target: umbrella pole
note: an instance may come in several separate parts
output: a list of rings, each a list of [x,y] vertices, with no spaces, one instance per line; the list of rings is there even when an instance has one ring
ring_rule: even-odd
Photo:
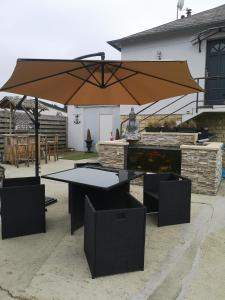
[[[35,176],[38,177],[39,177],[39,170],[40,162],[39,164],[40,159],[39,154],[39,132],[40,124],[39,120],[38,103],[38,99],[39,98],[35,97],[35,104],[34,115],[35,133]],[[45,207],[46,207],[57,202],[57,199],[51,197],[45,196]],[[46,154],[47,156],[47,153]]]
[[[33,116],[31,116],[31,115],[22,104],[26,98],[27,96],[24,95],[17,105],[17,108],[21,108],[28,116],[34,125],[35,131],[35,176],[38,177],[39,175],[39,129],[40,125],[39,120],[38,103],[38,99],[39,98],[35,97],[35,107],[33,112]]]
[[[39,175],[39,127],[40,127],[38,111],[38,98],[35,97],[35,108],[34,115],[35,123],[34,121],[35,129],[35,176],[38,177]]]

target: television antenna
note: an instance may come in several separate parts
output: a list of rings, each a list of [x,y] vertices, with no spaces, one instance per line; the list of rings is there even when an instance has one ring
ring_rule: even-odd
[[[182,11],[184,4],[184,0],[178,0],[177,5],[177,20],[178,18],[178,11]]]

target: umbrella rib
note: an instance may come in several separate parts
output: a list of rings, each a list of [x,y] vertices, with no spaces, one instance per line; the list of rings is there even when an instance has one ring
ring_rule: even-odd
[[[71,76],[81,80],[85,82],[86,83],[87,82],[97,87],[98,87],[100,86],[92,82],[87,79],[85,79],[81,77],[74,74],[72,74],[69,72],[65,73]],[[89,76],[88,78],[90,78]]]
[[[116,78],[116,82],[115,80],[113,83],[107,85],[106,87],[109,87],[117,83],[123,82],[122,81],[134,76],[138,74],[137,72],[133,74],[132,74],[120,79],[118,78],[119,79]],[[114,77],[117,77],[115,76],[114,74]]]
[[[93,72],[90,71],[88,67],[87,68],[83,62],[82,63],[82,64],[86,69],[89,73],[89,74],[93,75],[92,76],[95,80],[97,83],[99,87],[100,85],[100,83],[94,75]]]
[[[84,68],[84,66],[80,67],[71,69],[61,72],[46,76],[42,77],[32,80],[31,80],[21,83],[11,86],[3,88],[3,90],[1,87],[0,91],[3,91],[8,90],[12,88],[13,88],[27,84],[28,84],[38,81],[46,79],[60,75],[65,74],[65,73],[74,71],[79,70]],[[95,63],[90,66],[94,66],[97,64]]]
[[[136,71],[139,74],[154,78],[164,81],[174,84],[182,86],[195,90],[202,91],[202,89],[195,88],[188,85],[183,84],[175,81],[166,79],[161,77],[149,74],[139,71]],[[125,70],[134,72],[135,70],[134,70],[121,66],[122,67],[120,68]],[[113,66],[115,66],[111,63],[108,64]]]
[[[127,92],[135,101],[138,105],[142,105],[141,104],[135,97],[126,87],[127,86],[123,86],[125,85],[120,81],[119,80],[116,75],[114,75],[115,77],[118,81],[118,82]]]
[[[122,81],[136,75],[137,74],[139,73],[135,72],[132,72],[134,73],[127,76],[123,77],[125,78],[117,79],[117,76],[116,78],[115,74],[122,64],[121,62],[119,66],[117,66],[117,68],[113,73],[106,65],[107,69],[111,72],[111,75],[109,79],[107,80],[106,85],[105,87],[109,87]],[[114,76],[116,79],[117,80],[112,83],[107,85],[107,84],[111,79]]]
[[[68,104],[70,101],[83,86],[86,82],[87,81],[83,81],[82,83],[72,94],[64,104],[64,105],[68,105]],[[99,67],[99,65],[97,65],[97,66],[93,72],[95,72]],[[90,76],[86,79],[88,80],[92,75],[91,73]]]
[[[113,72],[106,66],[108,65],[105,65],[107,69],[111,72],[111,76],[109,78],[105,83],[105,86],[107,86],[107,84],[118,70],[121,66],[123,64],[121,63],[118,65],[117,66]]]

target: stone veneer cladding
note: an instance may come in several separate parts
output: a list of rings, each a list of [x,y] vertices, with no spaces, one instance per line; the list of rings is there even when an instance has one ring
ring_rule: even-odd
[[[129,143],[125,142],[119,142],[113,141],[115,142],[101,142],[98,144],[99,162],[104,166],[114,168],[124,168],[124,164],[125,150]]]
[[[210,130],[208,131],[214,134],[214,136],[212,140],[214,142],[218,142],[225,143],[225,113],[223,112],[213,112],[209,113],[204,113],[198,116],[193,120],[195,120],[198,127],[206,127]],[[223,168],[225,168],[225,152],[224,150],[223,157]]]
[[[150,145],[169,146],[179,146],[183,144],[190,145],[192,145],[196,143],[197,139],[197,133],[179,133],[157,132],[153,133],[149,132],[143,132],[141,136],[141,140],[137,143],[139,144]]]
[[[194,146],[197,138],[196,134],[184,133],[180,134],[176,133],[142,133],[142,139],[137,144],[153,145],[181,146],[182,156],[181,171],[181,175],[190,178],[192,181],[192,193],[198,193],[212,195],[216,194],[221,180],[222,164],[222,143],[210,143],[209,146]],[[118,140],[120,141],[105,142],[101,142],[98,144],[99,160],[102,165],[113,168],[124,168],[124,158],[126,154],[126,147],[130,144],[124,140]],[[142,185],[143,183],[143,178],[138,178],[132,183]],[[181,144],[187,144],[182,146]]]
[[[204,146],[199,146],[199,149],[185,148],[181,147],[182,152],[181,175],[190,178],[192,181],[192,192],[197,193],[210,195],[214,195],[217,193],[221,179],[222,169],[222,143],[218,149],[209,149],[203,150]]]
[[[123,169],[125,165],[125,163],[126,147],[130,144],[125,141],[123,142],[120,141],[106,142],[103,141],[98,144],[99,160],[100,163],[104,166],[112,168],[116,168]],[[143,185],[143,176],[133,180],[132,179],[132,183],[138,185]]]

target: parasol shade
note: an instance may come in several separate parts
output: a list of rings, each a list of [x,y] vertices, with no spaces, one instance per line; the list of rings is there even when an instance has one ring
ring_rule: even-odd
[[[136,104],[140,105],[159,100],[203,91],[201,87],[195,82],[190,73],[186,61],[132,61],[92,60],[61,60],[39,59],[18,59],[13,74],[1,89],[3,91],[46,99],[67,105],[109,105]]]

